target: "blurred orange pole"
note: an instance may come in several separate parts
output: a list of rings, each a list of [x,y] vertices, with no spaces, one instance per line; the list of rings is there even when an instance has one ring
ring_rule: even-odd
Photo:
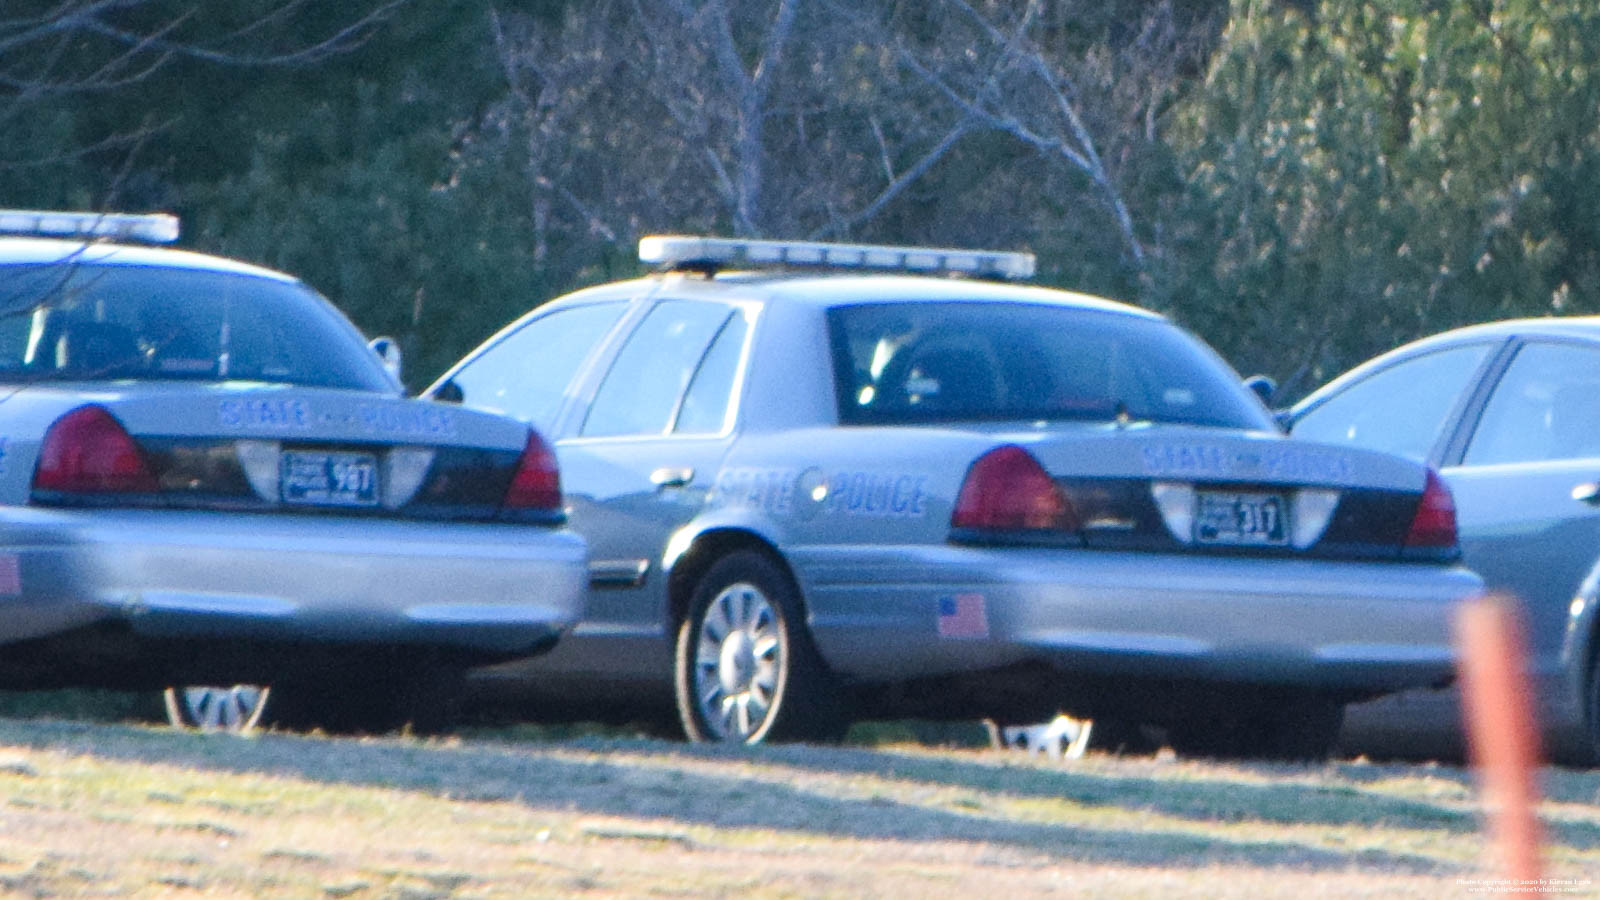
[[[1461,692],[1469,753],[1482,787],[1491,835],[1497,845],[1505,876],[1515,882],[1537,882],[1540,876],[1541,829],[1535,812],[1539,798],[1537,774],[1541,753],[1525,659],[1525,638],[1516,602],[1505,597],[1489,595],[1465,603],[1455,618]]]

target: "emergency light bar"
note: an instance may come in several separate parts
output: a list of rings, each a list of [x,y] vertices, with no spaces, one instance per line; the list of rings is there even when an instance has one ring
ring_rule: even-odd
[[[19,210],[0,210],[0,233],[89,238],[106,238],[154,243],[173,243],[179,237],[179,220],[171,214],[120,214],[85,212],[62,212]]]
[[[713,272],[730,264],[808,266],[838,268],[860,268],[946,274],[961,274],[994,278],[1021,279],[1033,276],[1036,266],[1035,257],[1029,253],[791,241],[730,239],[687,236],[646,236],[639,241],[639,260],[668,269],[705,269]]]

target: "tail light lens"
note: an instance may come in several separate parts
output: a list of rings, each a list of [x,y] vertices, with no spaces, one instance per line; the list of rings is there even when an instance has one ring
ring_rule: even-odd
[[[562,495],[556,455],[536,431],[530,430],[528,439],[502,503],[503,509],[555,513],[559,513],[562,507]]]
[[[972,464],[956,500],[951,522],[952,528],[986,531],[1076,531],[1078,524],[1071,506],[1049,475],[1034,457],[1018,445],[1006,445],[989,451]]]
[[[67,413],[50,426],[42,441],[33,482],[35,491],[87,494],[94,493],[152,493],[158,491],[158,484],[140,449],[119,421],[103,407],[88,404]]]
[[[1449,489],[1433,469],[1429,468],[1426,474],[1425,487],[1404,542],[1406,548],[1450,549],[1456,547],[1458,540],[1456,513],[1453,497]]]

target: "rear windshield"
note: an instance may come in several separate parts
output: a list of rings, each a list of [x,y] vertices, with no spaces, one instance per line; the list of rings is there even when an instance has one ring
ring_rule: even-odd
[[[920,303],[902,302],[835,307],[828,312],[838,390],[839,418],[846,425],[1012,420],[1114,420],[1123,410],[1132,420],[1253,429],[1272,428],[1264,409],[1242,385],[1236,373],[1203,343],[1169,322],[1104,311],[1023,303],[967,302]]]
[[[396,389],[355,328],[323,298],[303,285],[246,274],[175,268],[74,262],[0,267],[0,381],[23,382],[128,379],[167,381],[255,380],[308,386],[384,391]]]

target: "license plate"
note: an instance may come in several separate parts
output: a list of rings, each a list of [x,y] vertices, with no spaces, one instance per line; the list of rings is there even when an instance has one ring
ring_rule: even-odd
[[[333,451],[284,451],[280,457],[280,483],[282,500],[287,503],[333,506],[374,506],[378,503],[377,460],[373,454]]]
[[[1201,491],[1196,494],[1197,508],[1193,535],[1198,543],[1235,546],[1274,546],[1287,544],[1287,503],[1284,495],[1267,493]]]

